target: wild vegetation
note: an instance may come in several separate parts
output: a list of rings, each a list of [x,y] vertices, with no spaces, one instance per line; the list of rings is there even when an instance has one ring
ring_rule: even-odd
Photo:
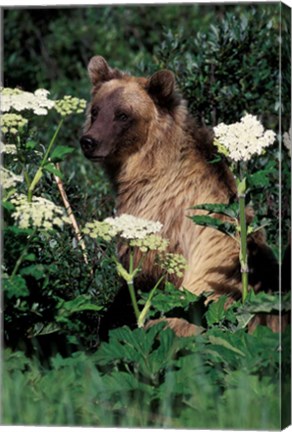
[[[2,402],[2,424],[196,428],[266,429],[279,428],[290,423],[290,328],[287,324],[290,308],[289,276],[282,274],[283,287],[275,286],[273,292],[249,293],[225,310],[226,296],[206,305],[207,294],[197,297],[186,291],[179,291],[167,280],[149,294],[136,292],[136,306],[150,318],[180,316],[192,320],[196,329],[196,336],[179,338],[161,322],[148,328],[119,327],[111,331],[108,340],[100,341],[99,324],[121,286],[123,273],[117,265],[115,237],[89,236],[94,223],[113,215],[114,195],[104,172],[84,159],[78,143],[84,118],[85,100],[89,100],[89,82],[85,66],[92,55],[100,54],[114,66],[144,76],[164,67],[172,70],[191,111],[198,121],[214,127],[221,123],[230,124],[237,122],[248,112],[259,119],[266,129],[275,131],[276,139],[262,154],[248,161],[248,174],[254,181],[246,196],[246,204],[252,204],[256,213],[255,226],[265,225],[268,242],[280,265],[287,259],[290,227],[290,151],[288,147],[290,122],[290,15],[282,4],[240,5],[107,6],[61,9],[9,9],[4,10],[4,87],[1,91],[3,168],[1,173],[4,253],[2,265],[4,336]],[[254,321],[278,320],[280,314],[286,327],[281,336],[266,325],[253,325]],[[281,58],[285,67],[279,80],[279,38],[280,24],[282,33]]]

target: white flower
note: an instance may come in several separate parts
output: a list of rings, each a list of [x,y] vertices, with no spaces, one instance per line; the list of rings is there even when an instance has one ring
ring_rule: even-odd
[[[85,110],[86,106],[86,101],[83,99],[81,99],[67,95],[63,99],[59,100],[56,101],[55,106],[56,111],[63,117],[65,117],[75,113],[81,113]]]
[[[171,275],[174,274],[178,277],[183,277],[184,272],[187,267],[187,262],[185,258],[180,254],[171,253],[167,253],[165,254],[157,257],[158,264],[159,264],[161,268],[167,271],[167,273]]]
[[[292,128],[290,125],[289,132],[285,132],[283,136],[283,142],[284,146],[288,149],[289,155],[291,158],[291,149],[292,133]]]
[[[32,110],[35,114],[40,115],[46,115],[48,112],[48,110],[54,107],[55,103],[54,101],[48,99],[49,92],[44,89],[39,89],[32,93],[23,91],[18,89],[2,88],[0,93],[1,97],[1,112],[8,112],[13,109],[17,111]]]
[[[121,237],[127,239],[144,239],[147,235],[154,234],[160,231],[162,227],[162,223],[158,222],[151,221],[126,214],[122,214],[121,216],[114,218],[108,218],[104,221],[109,224],[118,231]]]
[[[168,240],[162,238],[160,235],[151,234],[141,239],[140,238],[136,239],[130,241],[130,245],[133,246],[138,247],[141,251],[142,252],[146,252],[150,250],[154,250],[162,252],[166,250],[168,246],[169,242]]]
[[[25,118],[18,114],[8,113],[5,114],[1,116],[1,130],[3,134],[9,133],[14,135],[18,133],[18,131],[24,127],[28,122]]]
[[[258,121],[256,117],[249,114],[246,114],[240,121],[230,125],[227,125],[223,123],[214,128],[215,136],[214,144],[218,146],[219,151],[222,151],[220,146],[224,146],[225,150],[223,153],[227,155],[235,161],[245,160],[244,161],[250,160],[254,154],[261,154],[265,148],[273,144],[277,135],[271,130],[264,131],[263,125]]]
[[[107,223],[103,221],[92,221],[94,222],[89,222],[85,224],[85,226],[82,230],[84,234],[88,235],[92,238],[100,238],[106,241],[109,241],[118,234],[118,230],[117,230]]]
[[[15,154],[17,153],[17,149],[15,144],[8,144],[1,142],[0,151],[1,153],[10,154]]]
[[[107,241],[118,235],[125,239],[132,240],[143,239],[147,236],[157,233],[161,230],[162,226],[161,222],[155,222],[139,218],[126,214],[122,214],[121,216],[113,218],[107,218],[101,222],[97,221],[86,223],[83,232],[93,238],[99,237]],[[156,245],[155,247],[153,237],[147,244],[147,249],[158,247],[162,247],[164,244],[162,239],[156,241]],[[141,244],[135,246],[146,246]]]
[[[16,186],[17,183],[19,183],[23,182],[23,177],[19,175],[16,175],[12,172],[8,170],[3,167],[1,167],[1,185],[3,189],[8,189]]]
[[[41,229],[52,229],[56,226],[62,227],[64,223],[70,223],[69,219],[65,216],[63,208],[56,205],[52,202],[42,197],[37,197],[33,196],[32,202],[28,202],[26,196],[22,194],[14,196],[11,200],[15,207],[15,211],[13,214],[14,219],[18,224],[20,228],[27,228],[32,226]]]

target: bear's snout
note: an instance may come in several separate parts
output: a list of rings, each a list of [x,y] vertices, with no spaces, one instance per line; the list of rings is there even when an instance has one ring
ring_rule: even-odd
[[[81,147],[86,157],[91,158],[98,147],[99,146],[99,142],[93,138],[85,135],[86,136],[82,136],[80,140]]]

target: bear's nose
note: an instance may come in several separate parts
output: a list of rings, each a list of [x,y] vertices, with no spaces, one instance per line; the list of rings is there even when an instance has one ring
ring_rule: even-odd
[[[88,154],[93,152],[96,149],[97,145],[97,141],[92,138],[88,136],[82,136],[80,140],[80,143],[83,151]]]

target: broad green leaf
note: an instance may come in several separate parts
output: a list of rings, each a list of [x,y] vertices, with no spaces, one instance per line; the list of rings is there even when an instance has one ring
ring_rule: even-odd
[[[205,316],[207,320],[208,326],[219,323],[220,322],[225,318],[225,311],[224,307],[226,300],[227,296],[222,296],[215,302],[211,303],[205,315]]]
[[[265,168],[254,173],[249,175],[247,178],[247,185],[249,189],[256,188],[261,188],[268,187],[270,184],[272,176],[272,174],[276,172],[275,161],[271,160],[267,163],[267,164]]]
[[[55,147],[50,156],[50,160],[54,162],[62,161],[66,155],[72,153],[74,150],[74,148],[66,146],[58,146],[56,147]]]
[[[254,314],[248,313],[241,313],[237,312],[237,316],[238,328],[241,329],[245,328],[253,317],[254,317]]]
[[[48,163],[42,168],[46,171],[59,177],[59,178],[63,178],[63,174],[57,169],[53,163]]]
[[[33,140],[28,140],[30,141],[27,141],[25,145],[26,149],[32,150],[33,149],[37,146],[37,142]]]
[[[239,209],[238,204],[239,203],[234,203],[230,204],[202,204],[191,207],[191,209],[205,210],[209,212],[225,215],[234,218],[238,218]]]
[[[60,314],[70,315],[74,313],[83,311],[88,310],[95,311],[99,311],[103,308],[102,307],[91,302],[91,297],[88,295],[81,295],[72,300],[67,301],[63,301],[59,303],[58,307],[60,311]]]
[[[216,345],[222,346],[244,357],[245,355],[244,353],[232,345],[225,339],[222,337],[218,337],[211,335],[209,335],[208,338],[211,344]]]
[[[2,201],[2,204],[3,208],[9,211],[13,211],[15,207],[14,206],[11,202],[7,201]]]
[[[36,255],[33,253],[29,253],[29,254],[24,256],[24,261],[30,261],[32,262],[36,260]]]
[[[39,280],[45,277],[44,270],[44,266],[41,264],[33,264],[31,265],[21,269],[20,272],[21,275],[33,276],[36,280]]]
[[[291,310],[290,293],[284,296],[280,299],[279,294],[275,295],[269,294],[264,292],[260,292],[249,299],[239,308],[238,313],[245,313],[269,313],[273,311],[281,311],[285,310],[287,311]]]
[[[19,275],[15,275],[15,276],[8,278],[3,278],[3,287],[5,295],[10,299],[13,297],[27,297],[29,294],[29,292],[25,279],[23,278]]]
[[[122,394],[126,392],[138,390],[142,391],[146,393],[152,393],[153,389],[152,386],[145,384],[137,379],[136,377],[128,372],[117,371],[113,371],[112,373],[105,376],[103,380],[104,387],[104,391],[111,393],[117,393]]]
[[[15,225],[16,226],[11,226],[3,227],[3,231],[8,234],[12,233],[13,234],[17,236],[26,236],[26,237],[32,234],[33,233],[33,229],[29,228],[19,228],[19,227]]]
[[[186,310],[191,303],[198,301],[199,297],[193,294],[187,290],[183,288],[179,289],[169,282],[166,282],[164,289],[157,290],[153,297],[151,301],[151,308],[149,312],[149,316],[155,315],[158,311],[164,314],[178,307]],[[139,302],[139,304],[144,304],[147,300],[149,293],[142,293],[141,296],[142,298]]]
[[[219,231],[231,236],[235,236],[236,232],[236,224],[235,224],[228,222],[224,222],[217,218],[212,217],[207,215],[196,215],[194,216],[190,216],[189,218],[193,220],[193,222],[199,225],[208,227],[213,228]]]

